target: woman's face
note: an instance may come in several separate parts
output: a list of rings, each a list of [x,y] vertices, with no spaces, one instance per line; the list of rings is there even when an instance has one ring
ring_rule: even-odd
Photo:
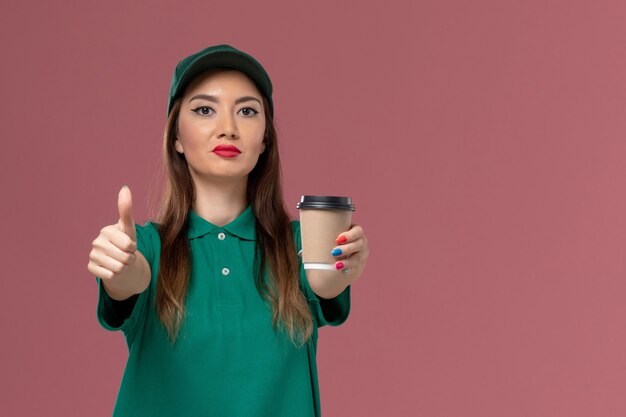
[[[174,148],[185,155],[192,177],[197,180],[207,179],[220,181],[246,178],[256,164],[260,155],[265,149],[264,137],[265,127],[265,118],[261,95],[253,82],[245,75],[239,71],[218,69],[203,74],[194,79],[186,89],[182,98],[178,122],[178,133]],[[220,146],[235,146],[239,152],[231,152],[215,153],[214,148]]]

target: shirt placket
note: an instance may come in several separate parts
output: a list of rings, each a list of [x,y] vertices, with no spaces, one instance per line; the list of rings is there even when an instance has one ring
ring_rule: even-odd
[[[241,303],[237,294],[239,285],[235,273],[238,267],[234,263],[239,261],[233,255],[237,246],[236,237],[225,232],[224,229],[218,228],[213,235],[214,242],[214,246],[218,255],[216,258],[215,272],[218,279],[219,297],[219,303],[220,307],[227,307],[240,306]]]

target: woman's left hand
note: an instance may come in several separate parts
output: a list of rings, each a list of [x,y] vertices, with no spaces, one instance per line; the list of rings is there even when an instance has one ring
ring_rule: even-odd
[[[338,270],[342,270],[351,283],[355,282],[359,276],[363,273],[369,254],[367,239],[363,229],[360,225],[351,224],[351,228],[347,231],[339,234],[336,240],[337,246],[332,250],[331,254],[336,257],[337,261],[335,265]]]

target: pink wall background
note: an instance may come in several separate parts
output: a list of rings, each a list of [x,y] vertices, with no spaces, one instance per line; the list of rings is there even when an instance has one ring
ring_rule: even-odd
[[[352,195],[357,208],[354,222],[364,226],[371,250],[367,271],[352,288],[352,314],[342,327],[320,329],[318,358],[323,416],[427,416],[431,417],[626,416],[626,114],[626,7],[622,1],[430,1],[360,2],[163,2],[4,2],[0,7],[2,145],[2,269],[0,283],[0,414],[7,416],[110,416],[128,355],[122,334],[106,332],[96,322],[97,285],[86,268],[92,241],[103,226],[117,221],[117,193],[124,183],[132,188],[136,223],[145,223],[159,195],[154,173],[158,167],[170,77],[177,60],[209,44],[228,43],[257,56],[273,78],[287,201],[295,219],[301,194]]]

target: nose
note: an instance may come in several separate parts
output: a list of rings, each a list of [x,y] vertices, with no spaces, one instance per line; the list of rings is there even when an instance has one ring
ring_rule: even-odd
[[[219,118],[218,125],[218,137],[226,136],[229,138],[235,139],[238,138],[238,132],[235,119],[232,115],[227,113],[223,113]]]

